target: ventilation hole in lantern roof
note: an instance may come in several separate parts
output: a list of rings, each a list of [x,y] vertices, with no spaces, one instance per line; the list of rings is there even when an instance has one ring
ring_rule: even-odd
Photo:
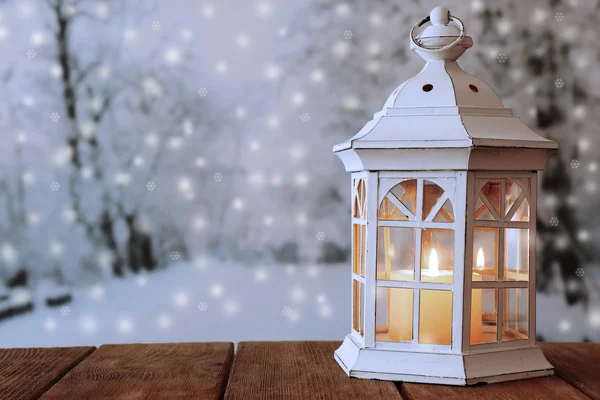
[[[477,93],[478,93],[478,88],[474,85],[470,84],[469,87],[470,88],[472,92]]]
[[[422,88],[422,90],[426,92],[430,92],[433,88],[433,85],[429,84],[425,84]]]

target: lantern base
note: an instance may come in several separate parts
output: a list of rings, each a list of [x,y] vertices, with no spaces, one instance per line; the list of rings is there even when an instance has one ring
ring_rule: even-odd
[[[465,386],[480,383],[491,383],[554,375],[554,369],[545,358],[540,348],[536,346],[524,348],[496,350],[473,354],[426,353],[375,348],[361,348],[349,334],[341,346],[335,352],[335,359],[348,376],[357,378],[370,379]]]

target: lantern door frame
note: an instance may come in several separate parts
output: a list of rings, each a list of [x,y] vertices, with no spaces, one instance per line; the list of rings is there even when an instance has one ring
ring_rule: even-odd
[[[372,250],[376,256],[377,251],[378,233],[379,226],[393,226],[415,228],[414,281],[377,280],[377,260],[375,256],[372,264],[368,264],[367,274],[374,277],[373,283],[375,297],[378,288],[404,288],[413,290],[412,330],[413,329],[412,341],[396,342],[377,341],[373,331],[373,339],[365,342],[365,346],[383,350],[420,352],[425,353],[447,353],[462,354],[463,284],[465,240],[465,220],[467,175],[466,171],[379,171],[376,212],[368,215],[369,224],[375,227],[373,234],[376,239]],[[422,246],[420,231],[427,228],[452,230],[453,242],[453,283],[434,283],[425,282],[420,279]],[[451,325],[451,344],[431,344],[419,343],[420,295],[421,290],[440,290],[452,293]],[[400,221],[396,222],[382,221],[378,218],[378,212],[384,199],[395,185],[412,180],[417,180],[415,211],[417,215],[414,221]],[[443,196],[452,204],[454,222],[433,222],[422,215],[423,195],[424,197],[423,184],[425,180],[432,182],[444,190]],[[372,311],[375,317],[377,311],[374,303]],[[444,201],[437,200],[443,206]],[[433,211],[439,211],[440,207]]]
[[[473,281],[471,273],[475,264],[473,257],[474,241],[474,232],[476,227],[499,228],[499,242],[497,246],[498,254],[496,262],[497,278],[490,282],[479,282],[475,284],[475,288],[488,289],[496,289],[496,341],[487,343],[471,344],[470,331],[464,328],[469,326],[471,321],[466,318],[462,321],[463,325],[463,337],[462,346],[465,354],[475,354],[504,349],[520,349],[536,347],[536,265],[536,241],[537,171],[507,170],[489,171],[476,170],[468,172],[467,200],[467,222],[465,255],[464,294],[465,299],[463,307],[463,315],[471,315]],[[498,213],[500,217],[498,221],[476,220],[474,213],[477,200],[485,183],[493,179],[511,180],[518,184],[524,195],[529,207],[529,220],[525,222],[502,221],[506,218],[505,202],[505,186],[501,184]],[[528,281],[511,281],[503,279],[504,268],[505,246],[502,229],[528,229]],[[528,317],[527,326],[528,330],[526,339],[512,340],[502,340],[504,306],[503,295],[503,289],[527,289],[527,309]]]
[[[351,256],[352,273],[351,296],[351,336],[358,346],[365,347],[365,336],[368,331],[366,325],[369,314],[368,293],[368,267],[369,263],[368,256],[369,235],[368,228],[368,216],[374,212],[369,209],[369,205],[374,202],[369,198],[373,196],[369,191],[372,186],[376,186],[376,179],[377,173],[373,174],[366,171],[356,172],[351,174],[352,223],[351,236],[352,249]],[[358,235],[364,235],[364,242],[361,238],[356,238],[357,232],[356,226],[361,227],[358,231]],[[357,251],[356,247],[357,241],[360,243],[361,248]],[[363,244],[367,246],[363,255]],[[370,176],[374,174],[374,179]],[[362,284],[362,292],[360,289]],[[355,289],[357,285],[359,289]],[[358,324],[358,331],[356,328]]]

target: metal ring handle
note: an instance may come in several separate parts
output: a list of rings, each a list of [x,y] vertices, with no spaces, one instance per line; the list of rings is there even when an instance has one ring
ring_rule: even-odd
[[[415,36],[416,30],[422,26],[426,23],[430,21],[430,16],[427,16],[419,22],[413,26],[410,33],[410,37],[412,42],[423,51],[428,52],[440,52],[446,50],[451,49],[457,46],[460,41],[466,36],[466,29],[464,23],[457,17],[449,14],[449,21],[454,21],[459,25],[460,29],[460,33],[457,39],[451,43],[445,46],[438,49],[431,49],[424,47],[416,40]]]

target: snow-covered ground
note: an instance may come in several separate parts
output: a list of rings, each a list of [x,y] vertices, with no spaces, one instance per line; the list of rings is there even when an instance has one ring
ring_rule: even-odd
[[[348,266],[319,266],[301,267],[287,266],[250,268],[232,265],[209,266],[190,263],[179,263],[166,270],[148,275],[140,275],[121,280],[109,280],[106,284],[73,290],[74,301],[65,308],[48,308],[37,297],[35,311],[0,322],[0,347],[30,347],[96,345],[107,343],[203,341],[283,340],[327,340],[342,339],[350,327],[350,279]],[[538,332],[550,341],[579,341],[586,337],[594,341],[600,341],[600,304],[592,305],[587,315],[581,306],[568,308],[562,297],[539,294],[538,299]]]

